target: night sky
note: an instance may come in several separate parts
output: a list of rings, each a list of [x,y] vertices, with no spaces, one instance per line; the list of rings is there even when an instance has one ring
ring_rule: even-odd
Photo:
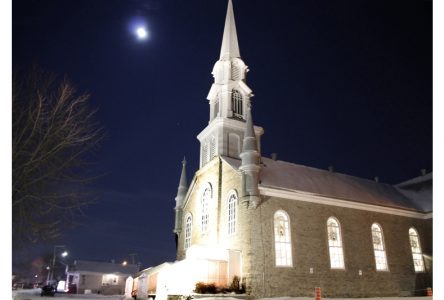
[[[93,0],[14,0],[12,18],[12,66],[27,67],[34,63],[62,75],[66,74],[79,90],[91,93],[91,106],[98,108],[97,118],[108,134],[92,161],[91,172],[104,175],[91,186],[97,196],[97,203],[88,207],[83,218],[78,220],[82,225],[66,232],[65,238],[54,243],[68,246],[71,259],[108,260],[124,261],[130,253],[137,253],[137,259],[146,267],[175,259],[174,226],[174,200],[177,190],[183,156],[188,160],[188,183],[199,166],[199,144],[196,136],[209,122],[209,106],[206,97],[213,81],[211,71],[219,56],[226,11],[227,0]],[[262,142],[262,155],[269,156],[276,151],[278,159],[323,169],[334,166],[335,171],[370,179],[377,175],[383,183],[397,183],[418,176],[422,167],[432,172],[432,1],[379,1],[371,0],[349,1],[292,1],[233,0],[241,57],[249,67],[247,83],[255,95],[252,100],[254,122],[265,130]],[[144,41],[137,40],[131,27],[136,20],[145,20],[150,37]],[[42,252],[52,252],[52,243],[37,247]]]

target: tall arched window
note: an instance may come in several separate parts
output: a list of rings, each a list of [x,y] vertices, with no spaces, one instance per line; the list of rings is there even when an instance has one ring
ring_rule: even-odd
[[[209,209],[210,201],[212,197],[212,189],[210,184],[208,183],[205,188],[202,195],[201,200],[201,229],[202,233],[204,233],[208,231],[209,219]]]
[[[233,114],[234,117],[243,119],[243,107],[242,94],[237,90],[233,89],[232,92],[232,98],[231,96],[232,103],[231,101]]]
[[[419,236],[417,232],[414,228],[410,228],[409,231],[409,236],[411,248],[412,253],[415,272],[422,272],[425,270],[421,247],[419,239]]]
[[[192,216],[190,215],[188,215],[186,219],[185,232],[185,241],[184,246],[185,250],[189,248],[191,245],[192,224]]]
[[[372,235],[372,239],[374,251],[375,260],[376,268],[377,271],[388,271],[388,267],[385,248],[385,244],[381,227],[378,224],[374,223],[371,227]]]
[[[286,212],[279,210],[274,215],[274,226],[275,246],[275,250],[276,266],[292,266],[292,257],[291,236],[289,218]]]
[[[228,201],[228,235],[231,235],[235,233],[236,229],[236,213],[237,199],[237,195],[235,191],[234,191],[229,194]]]
[[[328,239],[330,259],[330,264],[332,269],[345,269],[344,262],[342,239],[341,229],[338,221],[335,218],[331,217],[327,221],[327,225]]]

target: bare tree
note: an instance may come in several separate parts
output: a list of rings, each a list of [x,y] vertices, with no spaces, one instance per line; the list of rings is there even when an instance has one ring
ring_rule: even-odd
[[[65,78],[60,78],[37,67],[30,70],[13,73],[12,106],[12,211],[13,246],[17,247],[24,241],[34,242],[58,237],[64,225],[71,224],[89,201],[84,186],[91,178],[86,168],[90,154],[94,152],[103,136],[103,131],[95,120],[95,111],[88,106],[89,94],[77,94],[73,85]]]

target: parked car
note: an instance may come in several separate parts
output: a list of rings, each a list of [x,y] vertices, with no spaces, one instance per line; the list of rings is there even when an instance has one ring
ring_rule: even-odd
[[[46,285],[41,288],[41,296],[54,296],[57,290],[55,289],[57,288],[51,285]]]

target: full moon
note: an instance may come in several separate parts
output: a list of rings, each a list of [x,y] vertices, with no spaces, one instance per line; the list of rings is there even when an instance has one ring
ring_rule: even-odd
[[[138,38],[141,39],[145,39],[147,36],[147,32],[145,28],[143,27],[139,27],[138,29],[137,27],[136,33]]]

